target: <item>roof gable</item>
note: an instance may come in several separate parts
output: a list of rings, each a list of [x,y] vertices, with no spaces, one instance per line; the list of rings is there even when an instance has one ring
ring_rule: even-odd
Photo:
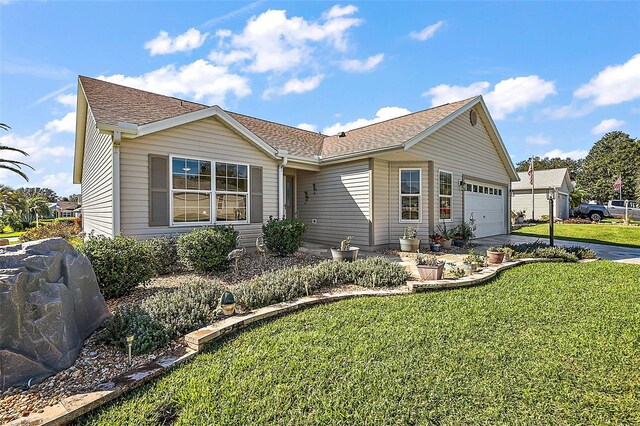
[[[534,189],[561,188],[565,182],[567,187],[571,191],[571,184],[567,168],[560,168],[556,169],[536,170],[534,172]],[[529,180],[528,171],[518,172],[518,174],[520,181],[512,183],[512,190],[532,190]]]

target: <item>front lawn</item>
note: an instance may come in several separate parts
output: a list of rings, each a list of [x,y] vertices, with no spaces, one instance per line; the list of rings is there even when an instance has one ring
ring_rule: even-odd
[[[636,226],[609,225],[593,224],[559,224],[554,224],[554,236],[559,239],[613,245],[635,247],[640,247],[640,227]],[[527,226],[511,232],[516,235],[522,235],[533,236],[543,238],[548,238],[549,234],[549,224],[539,224],[532,226]]]
[[[264,323],[216,343],[192,361],[81,420],[82,424],[220,424],[640,424],[640,315],[636,301],[640,299],[639,266],[600,261],[586,264],[548,264],[528,265],[510,270],[486,285],[471,288],[383,298],[359,298],[316,307]]]
[[[0,238],[7,238],[18,237],[25,233],[23,232],[7,232],[3,233],[0,233]]]

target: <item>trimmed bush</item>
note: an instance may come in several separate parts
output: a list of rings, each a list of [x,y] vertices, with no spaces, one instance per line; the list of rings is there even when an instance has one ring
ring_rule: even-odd
[[[563,219],[562,223],[567,224],[590,224],[593,222],[592,221],[588,219],[576,218],[571,218],[567,219]]]
[[[178,254],[181,261],[189,268],[202,273],[209,273],[226,269],[229,264],[227,256],[236,246],[236,239],[238,235],[238,231],[228,226],[216,226],[212,227],[194,230],[187,234],[180,236],[178,240]]]
[[[69,240],[77,236],[81,231],[80,227],[76,222],[61,221],[57,222],[45,223],[37,227],[30,228],[18,238],[20,242],[34,241],[49,238],[62,238]]]
[[[567,247],[563,247],[566,251],[577,256],[577,258],[581,260],[586,259],[593,259],[597,258],[596,252],[586,247],[580,246],[571,246]]]
[[[513,259],[532,258],[550,258],[561,259],[568,262],[575,262],[579,260],[577,256],[561,247],[550,247],[549,245],[542,243],[537,242],[533,243],[527,243],[512,245],[506,245],[514,250],[512,257]]]
[[[142,309],[173,338],[187,333],[202,327],[210,323],[216,315],[217,302],[221,294],[221,285],[213,281],[200,278],[192,282],[186,281],[173,292],[159,294],[149,298],[141,304]]]
[[[92,236],[79,247],[79,251],[87,256],[93,267],[100,288],[104,297],[108,299],[125,295],[138,285],[147,283],[153,275],[153,263],[147,247],[132,237],[116,237],[112,239],[102,236]]]
[[[296,252],[301,245],[303,236],[306,231],[307,227],[303,222],[297,219],[275,219],[271,216],[266,224],[264,224],[262,228],[264,236],[264,240],[266,245],[269,250],[281,256],[289,256]]]
[[[350,284],[355,284],[368,287],[397,286],[405,284],[408,275],[402,266],[382,258],[370,258],[350,263],[326,261],[314,266],[289,268],[265,274],[239,284],[232,290],[237,301],[248,308],[252,309],[294,299],[311,293],[323,287],[332,287]]]
[[[132,335],[134,338],[132,346],[132,355],[148,352],[166,345],[170,340],[169,335],[158,322],[154,321],[148,313],[138,306],[135,305],[117,310],[113,315],[105,321],[103,328],[98,335],[98,341],[109,345],[118,347],[123,351],[127,352],[127,337]]]
[[[148,250],[151,257],[153,268],[156,275],[164,275],[181,270],[180,260],[177,247],[177,237],[173,236],[164,236],[162,237],[156,237],[142,241],[142,243]]]

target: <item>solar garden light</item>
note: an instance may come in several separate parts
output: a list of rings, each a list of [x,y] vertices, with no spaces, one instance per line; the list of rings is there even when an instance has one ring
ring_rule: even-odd
[[[221,308],[224,315],[226,316],[230,316],[234,314],[236,305],[234,295],[229,291],[224,291],[221,296],[219,304]]]
[[[546,196],[549,202],[549,243],[552,248],[554,245],[554,218],[553,214],[554,208],[554,202],[556,195],[554,188],[548,188],[546,191]]]
[[[134,340],[134,336],[132,335],[131,335],[127,337],[128,355],[128,361],[130,365],[132,362],[132,344]]]

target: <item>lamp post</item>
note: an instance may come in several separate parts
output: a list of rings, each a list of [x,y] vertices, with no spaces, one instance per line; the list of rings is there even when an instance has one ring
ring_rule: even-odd
[[[555,189],[549,187],[546,192],[546,196],[549,202],[549,244],[552,248],[554,245],[554,201],[556,196]]]

